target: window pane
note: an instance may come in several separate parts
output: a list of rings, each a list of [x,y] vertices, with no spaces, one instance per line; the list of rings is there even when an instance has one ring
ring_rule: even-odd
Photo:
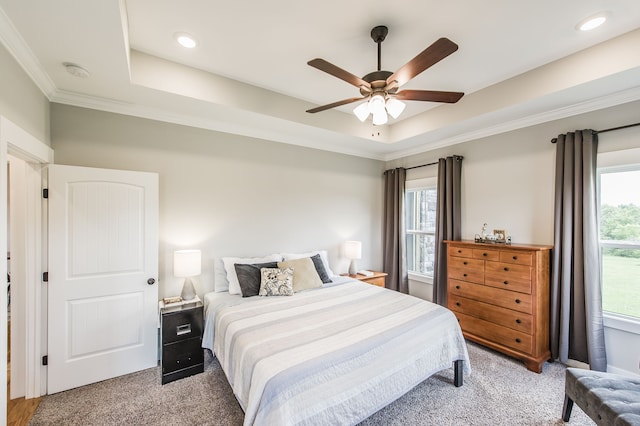
[[[610,252],[617,249],[604,248],[603,251],[602,261],[603,279],[603,310],[606,311],[636,317],[640,317],[640,249],[622,249],[625,251],[620,254]]]
[[[413,189],[407,190],[405,200],[405,224],[407,232],[407,256],[408,270],[412,272],[423,274],[429,276],[433,276],[435,240],[434,236],[436,224],[437,192],[436,187],[430,187],[417,190]]]
[[[434,261],[435,236],[427,234],[409,234],[407,237],[407,250],[408,270],[433,277]]]
[[[600,238],[603,244],[602,251],[603,309],[608,312],[616,313],[640,318],[640,249],[638,245],[640,241],[640,193],[637,189],[640,185],[640,170],[600,173]]]

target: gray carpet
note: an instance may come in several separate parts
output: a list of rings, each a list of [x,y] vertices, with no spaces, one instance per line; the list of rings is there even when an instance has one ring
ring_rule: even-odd
[[[564,366],[558,363],[545,364],[542,374],[531,373],[521,363],[478,345],[468,343],[473,373],[467,377],[462,388],[452,386],[453,370],[449,369],[433,376],[402,397],[364,421],[361,426],[456,425],[563,425],[561,418],[564,390]],[[217,361],[208,355],[204,373],[160,386],[160,370],[156,368],[44,397],[30,424],[34,425],[242,425],[243,414]],[[591,425],[595,424],[575,405],[569,425]]]

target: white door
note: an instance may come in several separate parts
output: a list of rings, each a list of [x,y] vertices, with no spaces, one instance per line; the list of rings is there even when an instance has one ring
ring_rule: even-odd
[[[48,394],[53,393],[152,367],[157,365],[158,292],[157,288],[158,246],[158,174],[56,165],[48,167],[49,218],[48,321]]]

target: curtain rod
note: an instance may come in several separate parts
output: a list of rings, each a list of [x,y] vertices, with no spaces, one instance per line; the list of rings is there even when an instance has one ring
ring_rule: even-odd
[[[607,132],[619,130],[633,127],[640,126],[640,122],[639,122],[637,123],[636,123],[605,129],[597,131],[597,130],[593,131],[594,134],[606,133]],[[557,142],[557,138],[553,138],[550,143],[555,143]]]
[[[407,170],[424,167],[427,166],[436,165],[440,162],[437,161],[435,162],[433,162],[420,165],[411,167],[407,167],[406,170]],[[457,160],[461,160],[465,157],[457,155],[453,155],[452,157]]]
[[[640,122],[636,123],[635,123],[627,125],[611,128],[606,129],[598,131],[595,131],[596,134],[608,132],[618,130],[624,129],[632,127],[640,126]]]

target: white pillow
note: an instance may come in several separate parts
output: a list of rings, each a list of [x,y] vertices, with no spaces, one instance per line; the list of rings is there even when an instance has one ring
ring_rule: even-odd
[[[336,276],[330,268],[328,259],[328,255],[326,250],[319,250],[305,253],[280,253],[284,260],[293,260],[307,257],[311,257],[319,253],[328,276],[331,277]]]
[[[225,267],[222,258],[214,258],[214,292],[225,292],[229,290],[229,282],[227,279]]]
[[[230,294],[241,294],[241,291],[234,265],[237,264],[251,264],[271,262],[278,262],[283,260],[281,254],[273,254],[265,257],[244,258],[228,257],[223,257],[222,259],[226,273],[226,277],[228,282],[228,290]]]

